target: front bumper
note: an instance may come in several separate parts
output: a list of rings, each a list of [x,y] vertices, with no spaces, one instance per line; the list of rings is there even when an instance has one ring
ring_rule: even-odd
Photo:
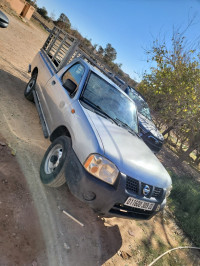
[[[95,211],[102,215],[106,217],[114,217],[119,216],[125,218],[130,218],[144,220],[150,219],[153,216],[159,211],[163,209],[166,203],[166,201],[163,197],[159,199],[153,198],[147,198],[143,196],[133,193],[126,189],[127,176],[121,173],[120,173],[114,186],[108,184],[91,175],[91,174],[87,172],[78,159],[72,148],[69,152],[69,156],[70,160],[68,160],[66,170],[66,180],[69,188],[72,194],[80,200],[88,204]],[[155,203],[154,207],[152,211],[143,210],[138,208],[134,208],[124,205],[124,204],[128,197],[133,197],[137,199]]]

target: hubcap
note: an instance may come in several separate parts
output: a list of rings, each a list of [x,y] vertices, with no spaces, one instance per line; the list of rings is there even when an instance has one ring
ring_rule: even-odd
[[[26,88],[27,93],[29,93],[31,91],[35,84],[35,79],[34,78],[30,80],[27,86],[27,90]]]
[[[55,171],[55,170],[58,166],[63,153],[63,148],[61,144],[58,144],[54,146],[50,151],[47,157],[45,162],[44,169],[46,174],[50,174]]]

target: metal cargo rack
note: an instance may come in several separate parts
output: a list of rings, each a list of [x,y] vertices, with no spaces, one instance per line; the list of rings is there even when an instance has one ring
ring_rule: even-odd
[[[54,27],[48,37],[42,49],[42,50],[53,65],[55,72],[58,72],[61,68],[70,63],[73,59],[77,58],[81,58],[99,70],[110,79],[123,90],[129,85],[126,84],[122,84],[117,80],[115,79],[111,69],[104,63],[93,53],[93,55],[87,48],[82,46],[81,42],[80,42],[74,37],[57,27]]]

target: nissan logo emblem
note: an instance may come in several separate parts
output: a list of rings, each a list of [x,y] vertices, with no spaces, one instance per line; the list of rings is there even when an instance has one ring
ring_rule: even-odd
[[[150,187],[147,185],[145,185],[143,189],[143,193],[145,197],[146,196],[150,193]]]

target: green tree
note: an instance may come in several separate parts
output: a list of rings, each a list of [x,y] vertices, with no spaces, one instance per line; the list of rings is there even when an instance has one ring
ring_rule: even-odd
[[[39,8],[38,6],[37,11],[43,18],[48,19],[49,17],[48,18],[48,13],[45,7]]]
[[[181,34],[175,33],[171,40],[171,49],[168,49],[164,41],[161,45],[157,40],[153,44],[152,49],[147,52],[150,57],[150,61],[156,63],[156,67],[152,67],[150,74],[145,73],[142,81],[137,88],[144,94],[162,125],[167,126],[167,127],[164,133],[168,133],[172,130],[188,147],[188,151],[180,159],[180,160],[184,159],[186,155],[190,154],[193,150],[198,148],[200,143],[199,133],[200,129],[200,76],[199,61],[197,51],[191,49],[187,49],[185,38]]]
[[[106,46],[106,48],[104,50],[104,58],[105,62],[112,62],[116,59],[117,53],[115,49],[114,49],[110,43],[109,42]]]
[[[89,41],[87,38],[83,38],[82,42],[83,46],[85,46],[87,48],[91,49],[92,48],[91,39]]]
[[[104,53],[104,50],[102,46],[100,44],[97,51],[97,54],[101,57],[103,57]]]
[[[62,12],[57,20],[58,22],[62,22],[59,24],[62,25],[66,28],[69,29],[71,28],[71,24],[69,18],[63,13]]]
[[[58,27],[69,33],[71,33],[71,25],[70,21],[67,16],[63,13],[61,13],[58,19],[56,20],[58,21],[54,21],[54,24]]]
[[[37,9],[38,8],[37,5],[37,1],[35,0],[26,0],[26,1]]]
[[[93,46],[94,48],[95,51],[96,49],[98,45],[98,44],[95,43]]]

